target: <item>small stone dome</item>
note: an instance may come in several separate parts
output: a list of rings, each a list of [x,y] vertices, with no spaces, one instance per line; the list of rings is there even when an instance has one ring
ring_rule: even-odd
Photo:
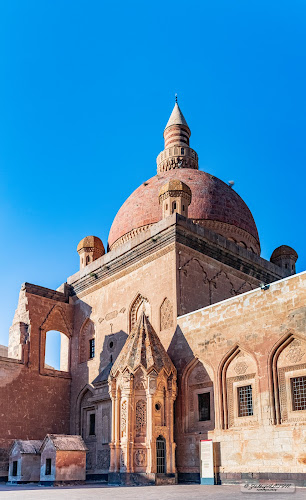
[[[94,248],[103,252],[102,254],[106,253],[105,252],[104,246],[100,238],[99,238],[95,236],[86,236],[86,237],[82,239],[79,243],[77,247],[77,252],[80,252],[82,249],[87,248]]]
[[[160,190],[159,193],[159,197],[166,193],[166,192],[173,191],[178,191],[183,192],[190,196],[192,195],[191,190],[186,184],[178,179],[172,179],[166,183]]]
[[[296,262],[297,258],[298,260],[298,255],[296,251],[292,248],[286,245],[281,245],[273,251],[270,260],[272,262],[279,260],[281,258],[285,257],[289,257]]]

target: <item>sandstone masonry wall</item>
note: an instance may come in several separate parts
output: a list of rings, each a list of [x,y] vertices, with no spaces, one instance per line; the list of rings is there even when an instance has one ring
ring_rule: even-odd
[[[257,289],[178,318],[177,341],[172,347],[172,358],[179,371],[179,399],[177,403],[176,430],[178,469],[180,473],[199,473],[198,440],[208,438],[218,443],[218,469],[223,479],[230,481],[251,473],[255,479],[261,473],[275,473],[288,480],[287,474],[301,474],[306,472],[306,411],[293,411],[290,407],[290,377],[306,375],[306,272],[271,284],[268,290]],[[203,393],[203,386],[199,388],[196,376],[192,380],[192,371],[198,363],[207,374],[207,387],[213,386],[215,417],[208,427],[194,429],[193,420],[198,410],[192,407],[191,394],[197,386]],[[236,388],[240,383],[253,385],[254,416],[238,418],[235,407]]]

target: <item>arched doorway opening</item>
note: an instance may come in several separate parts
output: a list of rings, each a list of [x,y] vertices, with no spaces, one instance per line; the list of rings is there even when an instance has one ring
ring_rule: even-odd
[[[161,436],[158,436],[157,440],[156,441],[156,457],[157,469],[157,473],[165,474],[166,472],[166,443],[165,439]]]

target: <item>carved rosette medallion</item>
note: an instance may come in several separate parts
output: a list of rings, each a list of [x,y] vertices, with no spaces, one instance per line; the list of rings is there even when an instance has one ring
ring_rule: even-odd
[[[134,455],[134,462],[136,466],[141,467],[146,465],[146,452],[147,451],[139,449],[141,450],[137,450]]]
[[[291,342],[291,343],[289,347],[289,351],[286,357],[288,360],[294,363],[300,362],[304,356],[305,352],[305,351],[301,349],[301,343],[302,342],[297,339],[296,339]]]

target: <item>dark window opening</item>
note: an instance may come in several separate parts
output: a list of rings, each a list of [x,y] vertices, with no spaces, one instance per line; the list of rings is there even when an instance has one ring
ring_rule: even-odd
[[[90,359],[94,358],[95,354],[95,339],[90,339],[89,342],[89,357]]]
[[[160,403],[156,403],[155,406],[156,411],[158,411],[162,408],[161,407]]]
[[[90,436],[94,436],[95,434],[95,415],[93,412],[89,417],[89,434]]]
[[[156,453],[157,473],[165,474],[166,470],[166,465],[165,461],[166,453],[166,446],[165,439],[161,436],[159,436],[156,441]]]
[[[288,268],[288,264],[285,264],[285,268],[287,269]]]
[[[292,390],[293,410],[295,411],[306,410],[306,376],[300,376],[302,377],[298,377],[291,379],[292,383]]]
[[[113,341],[110,341],[109,346],[110,349],[112,349],[114,345]]]
[[[90,257],[88,256],[86,256],[86,265],[89,264],[90,260]]]
[[[185,209],[185,206],[184,205],[182,207],[184,213]]]
[[[17,476],[18,462],[19,461],[13,461],[12,476]]]
[[[45,474],[46,475],[51,475],[51,460],[52,459],[48,458],[46,459]]]
[[[181,148],[181,155],[184,155],[184,148]]]
[[[238,417],[252,416],[253,414],[252,390],[252,385],[246,385],[248,386],[239,387],[238,390]]]
[[[177,208],[177,203],[174,201],[172,205],[172,207],[173,213]]]
[[[199,421],[206,421],[210,420],[210,394],[211,393],[207,392],[202,394],[198,394],[198,398],[199,416]]]

